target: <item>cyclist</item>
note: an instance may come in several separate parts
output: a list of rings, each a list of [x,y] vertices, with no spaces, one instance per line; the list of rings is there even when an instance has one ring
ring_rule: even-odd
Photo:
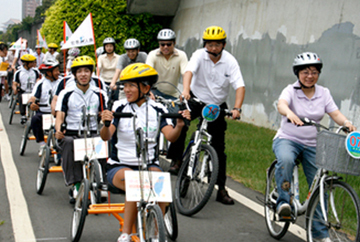
[[[33,54],[36,58],[37,60],[37,64],[36,66],[38,67],[43,63],[44,53],[42,53],[42,51],[43,47],[38,45],[36,45],[35,48],[35,53]]]
[[[51,102],[50,98],[54,93],[57,82],[60,74],[59,67],[59,63],[51,59],[43,61],[45,62],[39,66],[39,70],[43,73],[44,77],[36,83],[32,92],[32,96],[29,100],[31,110],[36,111],[36,114],[32,117],[31,122],[31,127],[37,143],[40,145],[39,152],[40,157],[46,144],[44,140],[44,134],[42,126],[42,115],[51,113],[50,101]],[[49,107],[39,107],[38,103],[41,105],[45,104]],[[37,98],[39,101],[37,104],[36,101]]]
[[[18,93],[18,87],[19,89],[19,103],[21,116],[21,124],[25,124],[27,120],[26,113],[26,107],[27,106],[22,103],[22,95],[20,94],[27,93],[31,93],[34,86],[40,75],[38,71],[33,68],[36,66],[36,57],[30,54],[26,54],[20,57],[23,64],[21,68],[14,74],[13,84],[12,88],[15,95]]]
[[[12,70],[10,64],[7,69],[7,73],[5,77],[1,77],[2,81],[4,81],[5,93],[5,98],[6,100],[10,100],[10,96],[9,96],[11,88],[10,89],[9,86],[11,87],[12,81],[12,79],[10,81],[10,78],[12,78]],[[8,47],[5,43],[1,42],[0,45],[0,63],[3,62],[8,63],[12,63],[12,56],[13,56],[11,51],[8,51]],[[10,74],[11,71],[11,76]],[[1,96],[1,92],[0,94]]]
[[[277,212],[280,217],[289,217],[291,214],[290,197],[291,197],[290,184],[295,161],[300,154],[303,169],[309,186],[310,186],[317,171],[315,162],[316,144],[316,136],[317,132],[315,126],[302,126],[303,122],[299,119],[306,117],[319,123],[326,112],[337,124],[347,126],[352,131],[357,130],[352,124],[340,111],[334,101],[328,89],[317,84],[317,83],[323,64],[320,58],[316,53],[309,52],[305,52],[296,56],[293,63],[293,71],[297,78],[296,82],[287,86],[282,92],[279,98],[277,106],[278,111],[282,116],[281,121],[281,125],[274,138],[273,143],[273,150],[277,159],[275,175],[277,190],[279,195],[277,201]],[[313,227],[317,230],[313,235],[321,241],[330,241],[326,227],[319,223]]]
[[[111,37],[108,37],[103,40],[103,46],[106,53],[107,54],[101,55],[98,57],[97,70],[97,76],[99,76],[105,81],[106,85],[110,85],[115,72],[116,65],[120,56],[119,55],[115,53],[116,45],[114,44],[116,44],[115,40]]]
[[[72,48],[68,51],[68,55],[70,56],[67,57],[68,61],[66,67],[66,74],[67,76],[72,74],[71,72],[71,68],[72,62],[80,53],[80,49],[75,47],[73,48]]]
[[[33,52],[32,50],[28,48],[28,43],[26,39],[22,39],[22,44],[25,43],[25,49],[15,49],[14,59],[12,63],[12,69],[15,70],[17,69],[17,67],[22,65],[21,58],[23,55],[28,54],[33,54]]]
[[[223,109],[227,108],[226,100],[229,94],[231,85],[235,91],[235,103],[232,111],[232,117],[236,118],[240,117],[241,109],[245,93],[245,87],[239,64],[235,58],[228,52],[224,49],[226,45],[226,33],[221,27],[215,26],[210,26],[203,32],[203,46],[205,47],[194,52],[189,62],[183,77],[183,94],[185,98],[196,97],[203,103],[189,102],[190,107],[192,111],[191,115],[193,119],[201,115],[202,107],[206,104],[217,104]],[[227,125],[223,111],[221,112],[219,118],[208,124],[208,131],[212,136],[212,140],[211,144],[217,152],[219,163],[219,174],[217,180],[217,184],[219,188],[216,199],[216,201],[229,205],[235,204],[233,200],[228,194],[225,188],[226,176],[225,132]],[[182,133],[181,139],[185,140],[186,134]],[[180,148],[182,153],[184,142]]]
[[[81,56],[74,59],[71,69],[75,79],[76,85],[69,87],[68,86],[60,93],[56,107],[56,120],[55,127],[56,131],[55,136],[59,140],[59,144],[62,149],[62,166],[66,185],[68,186],[73,185],[69,192],[70,198],[70,203],[74,203],[76,195],[83,177],[81,162],[74,162],[74,153],[73,140],[79,137],[78,134],[79,129],[83,130],[84,128],[81,121],[82,113],[82,109],[84,105],[88,113],[93,114],[97,114],[106,109],[107,97],[105,92],[96,87],[90,85],[92,73],[96,64],[91,57],[85,56]],[[91,118],[90,121],[89,127],[92,134],[96,134],[98,122],[98,118]],[[66,131],[62,132],[60,127],[64,122],[66,125]]]
[[[54,43],[50,43],[48,46],[48,50],[44,56],[43,58],[43,62],[47,59],[53,59],[55,62],[57,59],[56,57],[60,54],[57,52],[58,46],[58,45]]]
[[[148,98],[151,86],[157,81],[158,75],[156,71],[148,65],[141,63],[137,63],[127,66],[121,73],[120,81],[124,86],[124,91],[126,95],[126,99],[120,100],[114,103],[113,111],[118,112],[136,112],[137,116],[137,126],[143,128],[147,127],[148,135],[152,138],[156,138],[158,124],[157,119],[159,113],[167,112],[165,107]],[[120,189],[125,190],[125,185],[124,174],[126,170],[138,170],[139,161],[136,154],[133,128],[131,119],[125,119],[113,118],[111,111],[104,111],[102,117],[102,121],[112,121],[110,127],[103,127],[100,132],[101,136],[103,140],[112,140],[112,153],[107,165],[107,177],[110,184]],[[122,235],[119,237],[118,242],[129,242],[131,230],[136,218],[136,202],[131,202],[125,201],[124,224]],[[178,137],[184,124],[183,119],[177,119],[177,125],[173,127],[170,120],[162,120],[160,126],[161,131],[169,141],[175,141]],[[149,160],[148,169],[154,171],[161,171],[156,151],[156,144],[149,144]],[[190,113],[187,111],[181,111],[183,117],[190,119]],[[164,213],[165,204],[160,204]]]
[[[148,55],[144,52],[140,51],[140,43],[137,39],[131,38],[130,38],[126,40],[124,44],[124,48],[126,52],[125,54],[120,55],[119,59],[117,63],[115,73],[112,79],[110,86],[110,88],[114,89],[115,87],[116,82],[118,82],[121,71],[130,64],[137,63],[145,63],[147,56]],[[120,95],[121,97],[124,95]]]
[[[174,31],[170,29],[164,29],[158,32],[157,39],[159,43],[159,48],[151,51],[146,59],[146,63],[156,69],[159,74],[158,84],[156,85],[156,89],[151,91],[155,95],[161,96],[167,99],[176,99],[179,95],[177,89],[180,77],[185,73],[185,69],[188,63],[188,60],[185,52],[176,48],[175,49],[176,40],[176,36]],[[169,172],[173,174],[177,174],[182,158],[182,152],[177,149],[179,144],[176,142],[170,144],[168,151],[167,158],[172,160],[170,167]],[[173,109],[177,111],[177,107]],[[182,143],[182,140],[177,141]],[[169,84],[162,82],[168,82]]]

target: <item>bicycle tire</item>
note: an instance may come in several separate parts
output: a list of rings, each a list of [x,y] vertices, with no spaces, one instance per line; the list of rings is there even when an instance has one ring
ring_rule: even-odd
[[[24,131],[21,142],[20,147],[20,152],[19,152],[21,156],[23,156],[26,148],[28,137],[29,134],[31,129],[31,125],[30,121],[27,121],[27,123],[25,125]]]
[[[162,212],[160,208],[157,204],[153,204],[155,205],[148,206],[147,209],[145,224],[145,241],[148,242],[154,241],[165,242],[166,239],[165,232],[164,220]]]
[[[205,144],[201,144],[195,158],[192,172],[193,176],[192,180],[187,174],[190,160],[191,150],[190,148],[184,157],[183,164],[180,170],[176,181],[175,192],[175,203],[178,210],[181,214],[189,216],[196,214],[206,205],[212,194],[217,179],[219,167],[218,162],[218,158],[215,149],[209,145]],[[204,160],[206,163],[206,168],[204,174],[200,174],[202,165],[204,164]]]
[[[83,179],[83,180],[79,189],[79,192],[76,198],[76,200],[74,206],[73,214],[71,224],[71,241],[74,242],[78,242],[80,239],[83,229],[85,222],[88,207],[89,203],[88,199],[89,189],[89,182],[87,179]]]
[[[10,98],[8,106],[8,108],[11,108],[14,101],[14,95],[12,91],[10,97]]]
[[[267,174],[267,178],[265,194],[265,202],[264,206],[265,218],[266,225],[269,233],[272,237],[279,240],[285,235],[288,230],[290,223],[289,221],[284,222],[280,222],[278,217],[276,213],[277,188],[275,178],[275,166],[277,162],[276,159],[270,167]]]
[[[44,150],[40,159],[40,162],[39,167],[37,172],[37,176],[36,185],[37,194],[41,195],[45,186],[46,181],[48,172],[49,170],[50,152],[50,149],[47,145],[44,149]]]
[[[164,223],[167,235],[168,235],[168,239],[169,238],[173,241],[175,241],[178,235],[178,225],[176,211],[174,203],[171,203],[167,206],[166,211],[164,217]]]
[[[90,179],[89,177],[90,185],[90,195],[91,203],[94,204],[101,203],[101,192],[100,187],[103,182],[100,175],[101,170],[101,166],[98,160],[94,159],[90,169]]]
[[[17,101],[16,99],[12,104],[11,111],[9,118],[9,125],[13,124],[12,123],[13,116],[14,114]]]
[[[342,181],[331,179],[326,181],[324,189],[325,194],[327,194],[326,198],[327,210],[327,221],[324,221],[324,218],[319,218],[319,214],[316,213],[316,209],[319,204],[320,208],[320,187],[317,187],[310,199],[308,208],[306,214],[306,223],[307,241],[311,242],[315,241],[312,233],[313,229],[313,222],[318,222],[322,223],[329,228],[328,233],[331,241],[360,241],[360,200],[353,188],[348,184]],[[336,220],[334,214],[335,210],[339,219],[339,224]],[[333,203],[329,200],[334,199]]]

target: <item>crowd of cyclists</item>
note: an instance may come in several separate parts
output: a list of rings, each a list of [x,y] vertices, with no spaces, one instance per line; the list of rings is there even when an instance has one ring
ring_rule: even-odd
[[[79,48],[67,49],[67,64],[63,65],[64,57],[56,51],[60,46],[50,42],[48,51],[44,54],[42,46],[35,46],[35,53],[28,48],[16,50],[4,43],[0,42],[0,55],[2,62],[10,63],[6,75],[2,77],[3,88],[2,95],[9,101],[11,93],[18,96],[22,124],[27,123],[26,106],[37,113],[31,118],[31,125],[36,141],[39,145],[39,156],[41,156],[45,145],[41,115],[52,114],[55,118],[55,136],[61,148],[61,161],[66,185],[70,187],[70,202],[73,203],[83,177],[81,163],[74,162],[74,154],[73,140],[79,138],[79,131],[85,128],[80,124],[84,105],[88,113],[97,114],[99,118],[93,117],[89,123],[90,132],[95,136],[99,122],[111,121],[110,126],[102,126],[100,133],[102,139],[111,141],[111,151],[106,166],[108,183],[125,191],[124,171],[129,170],[136,170],[138,160],[135,153],[132,127],[129,120],[113,117],[113,112],[135,112],[138,116],[138,125],[143,128],[146,124],[150,136],[155,133],[156,127],[160,127],[161,131],[171,143],[167,155],[171,162],[169,173],[176,175],[181,167],[186,135],[188,128],[183,119],[171,120],[167,119],[158,125],[156,117],[160,113],[169,112],[179,112],[185,119],[192,120],[200,116],[203,108],[206,104],[215,104],[228,109],[227,100],[230,92],[235,92],[235,101],[231,109],[233,119],[239,118],[245,94],[245,86],[240,67],[234,56],[225,50],[227,34],[220,26],[210,26],[202,33],[203,47],[194,52],[189,60],[185,52],[176,48],[176,35],[172,29],[162,29],[157,36],[159,47],[148,54],[140,50],[140,42],[132,37],[123,42],[126,53],[120,55],[116,54],[116,42],[113,37],[103,39],[103,46],[96,50],[97,64],[92,57],[82,55]],[[277,209],[279,216],[289,216],[291,212],[289,187],[295,160],[300,154],[309,186],[317,169],[315,162],[316,133],[311,126],[303,127],[300,117],[310,117],[319,123],[326,112],[337,124],[346,126],[352,131],[356,129],[339,110],[332,98],[329,90],[316,84],[322,69],[322,61],[316,53],[307,52],[297,55],[292,66],[297,80],[283,90],[278,102],[278,110],[282,117],[281,126],[274,139],[273,149],[278,161],[276,169],[276,178],[279,194]],[[227,128],[225,116],[222,112],[219,118],[208,125],[208,131],[212,136],[212,145],[215,149],[219,159],[218,192],[215,200],[226,205],[233,205],[234,201],[225,190],[226,179],[225,132]],[[181,96],[189,101],[190,110],[180,110],[178,106],[170,110],[153,100],[155,95],[174,100],[179,97],[178,86],[181,79],[183,86]],[[129,242],[131,229],[136,217],[136,205],[132,202],[126,202],[124,230],[117,242]],[[150,161],[148,169],[161,171],[155,143],[151,148]],[[331,241],[325,227],[318,227],[317,238],[321,241]],[[27,105],[24,105],[20,93],[32,93]],[[201,102],[192,102],[192,98],[197,98]]]

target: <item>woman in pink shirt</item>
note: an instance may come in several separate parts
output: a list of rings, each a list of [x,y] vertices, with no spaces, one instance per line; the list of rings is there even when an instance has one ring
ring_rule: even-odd
[[[317,132],[315,126],[303,126],[303,122],[299,119],[306,117],[319,123],[326,113],[339,125],[343,125],[348,127],[352,131],[357,129],[352,124],[340,111],[334,101],[328,89],[316,84],[322,69],[322,61],[316,53],[306,52],[296,56],[293,65],[293,70],[298,79],[295,83],[287,86],[282,92],[279,98],[277,108],[279,112],[282,116],[281,125],[274,138],[273,143],[273,150],[277,159],[275,177],[279,196],[277,200],[277,212],[280,217],[288,217],[291,215],[290,196],[291,196],[290,185],[291,180],[296,158],[300,155],[303,168],[307,181],[310,187],[317,170],[315,162],[316,148],[316,136]],[[319,222],[314,226],[313,236],[321,241],[330,241],[327,229],[324,225]]]

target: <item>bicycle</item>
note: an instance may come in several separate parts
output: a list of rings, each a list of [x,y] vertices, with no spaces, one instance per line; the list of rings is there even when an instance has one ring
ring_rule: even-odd
[[[146,171],[146,165],[148,153],[147,148],[148,143],[156,142],[156,140],[146,137],[142,128],[136,128],[135,124],[136,118],[136,114],[130,113],[114,113],[114,117],[125,118],[132,118],[135,135],[137,155],[141,159],[141,163],[139,166],[139,171],[141,198],[137,203],[137,207],[138,211],[137,216],[137,224],[131,235],[132,241],[165,241],[165,230],[169,233],[169,237],[176,240],[177,234],[177,220],[175,223],[176,216],[176,212],[174,216],[174,207],[169,207],[168,209],[171,213],[165,224],[162,212],[159,206],[154,200],[150,201],[144,198],[144,180],[143,175],[146,174],[151,177],[153,173]],[[122,226],[124,223],[124,219],[119,214],[124,212],[125,207],[123,203],[93,204],[89,204],[88,195],[90,191],[91,185],[85,177],[80,187],[78,195],[76,199],[71,228],[71,237],[73,242],[79,241],[83,228],[87,214],[111,214],[119,221],[120,227],[120,233],[122,230]],[[96,185],[101,191],[111,191],[117,193],[121,190],[116,188],[103,182]],[[176,114],[162,114],[159,118],[178,118],[182,115]],[[149,194],[155,195],[154,187],[150,182],[150,187]],[[105,125],[110,125],[110,123],[105,123]],[[157,130],[159,131],[159,126]]]
[[[194,97],[193,101],[197,102],[204,105],[198,126],[195,132],[193,133],[189,143],[187,146],[183,155],[183,162],[176,181],[175,192],[175,200],[176,206],[181,214],[189,216],[193,215],[200,211],[206,204],[210,198],[217,180],[219,170],[218,157],[216,151],[211,145],[211,136],[207,131],[208,122],[215,121],[219,116],[220,112],[225,112],[225,116],[232,116],[232,112],[226,109],[222,110],[218,105],[210,104],[206,105]]]
[[[319,222],[325,225],[328,229],[331,241],[360,241],[360,201],[355,191],[350,185],[343,181],[341,176],[337,175],[337,171],[345,174],[360,175],[359,162],[349,158],[344,147],[345,135],[336,134],[344,127],[339,127],[336,133],[330,132],[328,128],[311,120],[306,119],[302,119],[305,125],[314,125],[318,130],[316,156],[316,163],[319,168],[314,178],[305,201],[301,202],[299,195],[299,179],[298,172],[300,160],[297,160],[293,172],[293,179],[291,182],[291,191],[293,192],[291,202],[292,209],[291,218],[283,219],[279,218],[276,212],[276,201],[278,196],[275,178],[275,166],[278,160],[275,160],[267,170],[267,180],[264,205],[266,226],[271,236],[276,239],[281,239],[286,233],[289,227],[290,223],[295,223],[299,215],[306,214],[306,224],[307,240],[310,242],[316,241],[312,236],[313,222]],[[358,170],[351,170],[347,168],[341,169],[341,162],[345,160],[349,164],[355,161],[358,165]],[[316,207],[321,207],[321,214],[317,214]],[[320,129],[324,129],[320,133]]]

